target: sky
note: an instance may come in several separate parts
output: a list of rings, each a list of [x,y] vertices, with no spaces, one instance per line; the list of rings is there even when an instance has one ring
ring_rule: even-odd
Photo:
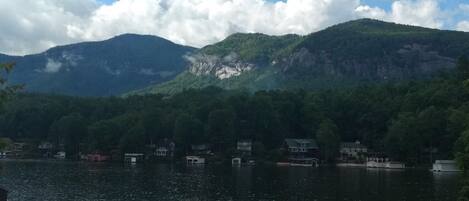
[[[233,33],[242,32],[250,33],[255,32],[273,35],[280,35],[293,33],[303,35],[318,31],[335,24],[361,18],[370,18],[399,23],[433,28],[463,31],[469,31],[469,0],[280,0],[117,0],[0,0],[0,53],[12,55],[22,55],[39,53],[55,46],[86,41],[104,40],[125,33],[148,34],[162,37],[179,44],[200,47],[220,41]]]

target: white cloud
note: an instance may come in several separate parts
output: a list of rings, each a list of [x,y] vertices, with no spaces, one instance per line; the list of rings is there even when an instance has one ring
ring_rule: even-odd
[[[362,3],[358,0],[290,0],[273,3],[267,0],[120,0],[108,5],[102,5],[93,0],[17,0],[13,1],[0,1],[0,52],[15,54],[24,54],[38,52],[55,45],[90,40],[99,40],[125,33],[133,33],[157,35],[171,40],[177,43],[199,47],[222,40],[227,36],[236,32],[259,32],[275,35],[291,33],[304,34],[316,31],[337,23],[359,18],[367,17],[408,24],[437,28],[444,27],[445,23],[443,13],[438,4],[438,0],[399,0],[392,3],[392,10],[388,11],[378,7],[371,7]]]
[[[59,72],[62,66],[62,65],[63,64],[58,61],[56,61],[52,59],[47,59],[47,62],[45,68],[41,71],[48,73],[55,73]]]
[[[365,17],[384,20],[402,24],[421,26],[432,28],[443,28],[445,20],[448,16],[440,9],[439,5],[438,0],[398,0],[393,2],[391,6],[391,10],[387,12],[381,8],[377,7],[372,7],[365,5],[359,6],[356,10],[360,16]]]
[[[235,32],[259,32],[276,35],[290,33],[306,34],[332,24],[350,19],[355,19],[354,9],[359,5],[359,0],[290,0],[283,2],[271,3],[265,0],[154,0],[121,0],[111,5],[103,6],[97,10],[91,18],[90,23],[79,26],[70,26],[68,30],[71,37],[78,37],[84,40],[107,38],[114,35],[128,32],[159,35],[179,43],[200,47],[218,41]]]
[[[6,0],[1,0],[0,5],[0,52],[12,54],[23,54],[41,51],[54,45],[75,42],[73,39],[64,34],[66,29],[66,24],[76,24],[86,21],[87,16],[91,15],[98,5],[94,0],[82,0],[78,1],[74,0],[16,0],[12,1]]]
[[[390,15],[390,19],[395,22],[399,23],[429,27],[434,28],[442,28],[444,24],[443,19],[444,15],[440,8],[437,0],[419,0],[415,1],[407,0],[401,0],[399,1],[395,1],[392,5],[392,12]]]
[[[462,31],[464,31],[469,32],[469,21],[462,21],[458,23],[457,26],[457,30]]]
[[[460,10],[464,12],[469,12],[469,4],[460,4],[459,7]]]

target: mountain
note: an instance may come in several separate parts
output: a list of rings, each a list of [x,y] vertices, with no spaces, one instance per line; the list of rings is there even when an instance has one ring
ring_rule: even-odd
[[[469,33],[453,31],[446,31],[398,24],[369,19],[361,19],[332,26],[324,30],[304,36],[291,35],[279,36],[269,36],[261,34],[235,34],[216,44],[205,47],[195,52],[189,57],[190,67],[173,80],[136,91],[130,94],[155,93],[174,93],[189,88],[199,88],[213,85],[228,89],[246,88],[251,90],[272,89],[318,89],[348,86],[370,83],[395,82],[406,80],[429,78],[440,72],[454,69],[457,58],[464,55],[469,55]]]
[[[193,52],[195,48],[178,45],[162,38],[146,35],[125,34],[104,41],[88,42],[56,47],[39,54],[21,56],[14,56],[0,55],[0,62],[16,62],[15,70],[9,77],[9,82],[25,84],[25,90],[32,92],[51,93],[84,96],[101,96],[118,95],[123,93],[170,80],[183,71],[187,65],[187,60],[182,58],[189,53]]]

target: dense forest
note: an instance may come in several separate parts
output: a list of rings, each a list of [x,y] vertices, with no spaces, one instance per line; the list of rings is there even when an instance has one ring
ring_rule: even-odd
[[[461,134],[466,130],[469,117],[469,85],[463,81],[469,78],[469,62],[465,59],[460,59],[457,71],[441,75],[433,80],[411,82],[396,84],[363,86],[355,88],[314,91],[260,91],[253,93],[242,91],[228,91],[213,87],[196,90],[187,90],[171,96],[156,95],[100,98],[86,98],[37,94],[19,94],[2,109],[0,116],[0,131],[2,136],[17,140],[42,141],[46,140],[65,145],[67,156],[73,156],[79,152],[108,151],[118,148],[122,151],[139,151],[147,144],[168,138],[175,140],[179,156],[187,152],[191,144],[204,143],[211,143],[215,152],[222,156],[230,154],[236,141],[240,139],[252,139],[255,143],[255,156],[273,160],[278,156],[278,148],[282,145],[284,138],[315,138],[321,147],[329,147],[321,151],[335,153],[330,147],[339,146],[340,141],[360,141],[376,152],[382,152],[397,160],[402,160],[410,164],[430,163],[432,159],[443,159],[454,158],[455,143]]]

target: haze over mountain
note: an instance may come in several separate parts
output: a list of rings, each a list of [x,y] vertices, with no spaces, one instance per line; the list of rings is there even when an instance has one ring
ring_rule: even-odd
[[[25,84],[26,91],[33,92],[51,93],[84,96],[101,96],[118,95],[133,90],[139,89],[152,84],[157,84],[171,79],[183,71],[188,61],[182,58],[196,48],[178,45],[159,37],[145,35],[125,34],[104,41],[80,43],[52,48],[40,54],[21,56],[14,56],[0,55],[0,62],[17,62],[15,69],[9,78],[9,82]]]
[[[370,83],[396,82],[406,80],[429,78],[440,72],[454,68],[456,61],[460,56],[469,55],[469,33],[453,31],[447,31],[390,23],[368,19],[362,19],[336,25],[321,31],[304,36],[291,35],[279,36],[270,36],[262,34],[235,34],[218,43],[203,48],[188,57],[191,63],[190,68],[171,81],[141,90],[133,93],[173,93],[190,88],[200,88],[213,85],[228,89],[246,88],[251,90],[272,89],[316,89],[346,86],[355,86],[359,84]]]

